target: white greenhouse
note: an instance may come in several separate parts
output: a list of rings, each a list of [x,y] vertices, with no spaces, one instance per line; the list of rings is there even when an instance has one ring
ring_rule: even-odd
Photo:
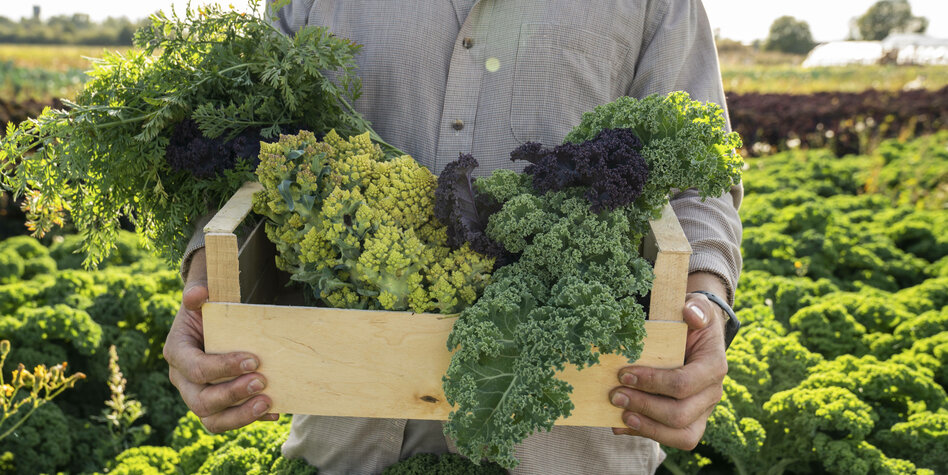
[[[948,65],[948,39],[935,38],[920,34],[894,34],[881,41],[839,41],[820,44],[811,51],[803,63],[803,67],[814,67],[879,64],[884,63],[894,63],[902,65]]]

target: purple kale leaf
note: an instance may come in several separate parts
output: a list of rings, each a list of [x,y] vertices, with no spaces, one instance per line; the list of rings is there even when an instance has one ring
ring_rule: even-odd
[[[165,151],[165,157],[168,164],[173,170],[190,172],[195,178],[208,179],[218,176],[225,170],[233,169],[239,160],[243,159],[250,164],[250,169],[254,170],[259,162],[261,127],[248,127],[236,135],[229,137],[225,135],[212,139],[204,136],[196,122],[190,119],[186,119],[175,126]],[[283,126],[283,133],[292,134],[302,129],[297,125]]]
[[[510,256],[503,246],[487,237],[486,230],[489,217],[500,209],[501,205],[485,195],[477,193],[474,188],[472,173],[479,166],[477,161],[471,154],[460,154],[458,159],[446,165],[439,177],[435,194],[435,217],[447,227],[448,246],[459,249],[466,241],[474,251],[497,258],[496,268],[509,260]]]
[[[631,204],[641,195],[648,176],[648,165],[639,152],[643,145],[639,138],[629,129],[604,129],[594,139],[578,144],[566,143],[551,149],[543,148],[540,144],[529,142],[510,153],[512,161],[525,160],[530,162],[523,172],[532,175],[534,188],[541,193],[577,186],[587,187],[586,197],[594,211],[609,210]]]

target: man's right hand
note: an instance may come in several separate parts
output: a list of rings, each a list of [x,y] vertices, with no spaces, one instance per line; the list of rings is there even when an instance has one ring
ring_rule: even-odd
[[[212,433],[218,433],[242,427],[257,420],[274,421],[279,415],[267,413],[273,402],[260,392],[266,387],[266,380],[261,374],[254,372],[259,365],[259,361],[254,354],[240,352],[217,355],[204,353],[203,321],[201,307],[208,297],[205,253],[202,249],[194,254],[182,296],[182,304],[171,327],[164,346],[163,354],[170,367],[169,376],[172,383],[179,391],[187,406],[198,416],[205,427]],[[218,384],[211,383],[223,379],[232,379]]]

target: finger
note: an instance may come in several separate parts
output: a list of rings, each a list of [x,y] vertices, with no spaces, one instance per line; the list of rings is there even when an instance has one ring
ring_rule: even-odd
[[[677,400],[663,396],[658,396],[640,391],[624,388],[615,388],[609,398],[614,405],[634,413],[641,414],[666,426],[679,429],[683,429],[692,424],[721,400],[722,394],[721,388],[715,385],[704,390],[692,397],[682,400]]]
[[[718,312],[719,308],[714,304],[703,294],[689,293],[686,297],[685,305],[683,311],[684,320],[690,330],[699,330],[707,327],[714,317],[720,318]]]
[[[225,410],[206,417],[201,418],[201,422],[210,433],[221,433],[230,430],[236,429],[247,425],[266,416],[268,411],[272,404],[271,400],[264,395],[260,395],[253,398],[238,406],[232,407]]]
[[[182,295],[182,304],[184,308],[191,311],[200,312],[202,306],[208,299],[208,291],[206,278],[201,280],[191,280],[186,283]]]
[[[713,385],[719,385],[727,373],[727,364],[724,356],[716,357],[693,358],[682,367],[671,369],[663,369],[635,366],[622,368],[619,373],[619,381],[624,386],[654,394],[667,396],[680,400],[690,397]]]
[[[259,366],[259,360],[252,354],[244,352],[238,352],[223,354],[207,354],[195,346],[181,344],[166,351],[166,357],[170,366],[177,369],[188,381],[197,384],[208,384],[216,381],[230,379],[255,371]]]
[[[239,405],[249,398],[262,393],[266,386],[266,381],[264,377],[256,373],[252,373],[228,382],[210,385],[193,385],[180,389],[183,398],[193,412],[200,417],[206,417],[223,411],[231,407]]]
[[[280,414],[272,413],[267,413],[262,416],[258,419],[256,420],[263,422],[271,422],[279,420]]]
[[[680,429],[669,427],[655,421],[643,415],[627,411],[622,415],[627,427],[613,429],[614,434],[636,435],[649,438],[667,446],[689,451],[695,448],[702,439],[708,419],[714,408],[708,410],[694,423],[684,428]]]

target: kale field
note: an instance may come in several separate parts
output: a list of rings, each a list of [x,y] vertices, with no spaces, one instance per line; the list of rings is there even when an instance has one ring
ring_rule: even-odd
[[[901,90],[918,72],[879,70],[885,84],[850,84],[872,75],[848,70],[814,72],[822,85],[847,80],[846,92],[752,86],[765,81],[799,85],[802,72],[781,67],[768,70],[735,67],[724,71],[732,126],[745,138],[743,269],[735,307],[744,326],[728,351],[729,370],[722,401],[713,412],[703,441],[693,453],[670,449],[661,471],[674,474],[733,473],[948,474],[948,202],[948,86],[931,80],[927,90]],[[117,251],[96,270],[84,270],[78,250],[82,236],[68,232],[38,240],[29,236],[17,203],[0,193],[0,336],[3,361],[0,395],[4,410],[0,430],[0,473],[188,474],[193,473],[316,473],[312,467],[282,458],[279,450],[289,431],[289,416],[219,435],[207,433],[172,388],[160,349],[181,300],[181,283],[177,271],[142,248],[133,233],[121,232]],[[24,120],[78,88],[84,77],[77,64],[26,64],[31,55],[0,48],[0,123]],[[447,457],[440,460],[417,459],[401,473],[476,473],[458,459]]]
[[[743,205],[745,264],[736,304],[744,326],[728,353],[730,368],[723,399],[713,415],[704,440],[693,454],[671,450],[663,469],[676,473],[941,473],[948,471],[948,344],[948,161],[948,131],[912,140],[883,142],[872,154],[837,157],[828,150],[790,151],[748,160],[745,181],[747,196]],[[7,361],[51,366],[64,361],[87,377],[35,412],[29,420],[0,442],[3,470],[15,473],[57,472],[164,473],[235,473],[255,470],[297,473],[306,467],[280,458],[278,447],[288,432],[287,420],[220,435],[207,434],[169,385],[159,349],[179,303],[180,284],[176,273],[138,247],[135,236],[124,233],[118,252],[98,271],[83,271],[75,251],[79,236],[55,238],[46,245],[23,235],[0,242],[0,338],[13,342]],[[127,383],[116,385],[109,363],[109,346],[117,347],[118,366]]]
[[[670,473],[948,473],[948,329],[948,214],[945,210],[948,187],[948,131],[918,139],[885,142],[871,154],[837,157],[827,150],[793,151],[749,160],[744,177],[747,196],[741,210],[745,231],[743,243],[744,267],[735,304],[744,326],[728,351],[729,368],[724,398],[713,414],[703,441],[694,453],[672,451],[664,466]]]

